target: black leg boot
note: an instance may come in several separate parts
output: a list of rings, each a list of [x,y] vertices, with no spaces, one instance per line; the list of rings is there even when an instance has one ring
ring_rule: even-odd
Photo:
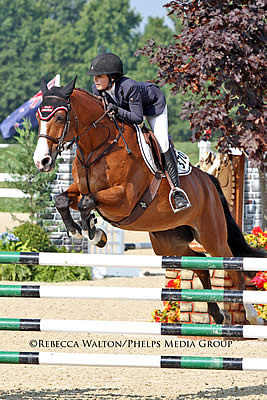
[[[180,189],[180,183],[177,162],[176,157],[174,151],[174,150],[171,145],[170,146],[167,152],[162,154],[163,158],[164,166],[164,168],[168,175],[174,187],[173,193],[172,194],[174,206],[174,213],[176,210],[178,211],[182,209],[191,205],[188,201],[182,189]]]

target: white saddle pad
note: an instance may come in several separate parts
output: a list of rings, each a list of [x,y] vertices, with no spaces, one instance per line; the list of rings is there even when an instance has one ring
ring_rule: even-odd
[[[153,174],[155,174],[157,170],[149,145],[147,144],[139,126],[136,126],[136,127],[138,142],[143,158],[147,166]],[[192,170],[192,166],[190,164],[189,158],[187,155],[180,151],[176,150],[176,154],[178,167],[179,175],[186,175],[190,174]]]

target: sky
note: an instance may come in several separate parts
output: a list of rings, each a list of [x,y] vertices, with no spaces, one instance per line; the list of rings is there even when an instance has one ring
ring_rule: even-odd
[[[173,26],[170,24],[172,24],[171,20],[167,16],[167,12],[166,8],[163,7],[163,5],[168,3],[168,0],[130,0],[131,8],[135,9],[137,11],[142,15],[143,19],[141,26],[141,30],[145,24],[146,24],[148,16],[157,17],[165,17],[165,21],[169,26]]]

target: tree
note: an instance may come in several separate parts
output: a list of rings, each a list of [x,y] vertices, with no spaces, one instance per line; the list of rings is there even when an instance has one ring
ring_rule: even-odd
[[[31,126],[30,121],[25,120],[23,124],[23,128],[18,128],[19,135],[15,137],[19,145],[11,149],[6,151],[0,162],[5,165],[6,170],[8,170],[11,177],[13,186],[29,196],[28,197],[21,199],[21,204],[20,206],[21,212],[30,213],[30,219],[34,220],[37,213],[43,212],[46,206],[51,205],[49,183],[53,181],[55,177],[55,171],[48,174],[44,174],[40,173],[34,164],[32,157],[36,146],[36,136],[35,132],[31,130]]]
[[[189,123],[186,121],[182,121],[179,116],[183,101],[183,97],[180,93],[175,96],[171,93],[170,87],[167,85],[161,85],[161,89],[166,96],[168,109],[169,133],[174,140],[183,140],[189,136],[190,136]],[[174,34],[179,33],[180,25],[180,20],[176,18],[177,24],[174,32],[170,27],[164,25],[164,19],[156,17],[157,18],[149,17],[143,34],[140,38],[137,45],[138,48],[142,48],[145,44],[147,40],[153,40],[162,46],[166,46],[171,43],[175,44]],[[156,81],[157,73],[157,66],[150,63],[147,57],[138,57],[138,61],[135,70],[131,71],[131,78],[142,81],[147,80]],[[139,50],[135,54],[140,55]]]
[[[48,80],[60,72],[63,82],[66,82],[78,74],[78,87],[90,87],[91,83],[87,73],[92,59],[101,52],[108,51],[119,53],[125,63],[126,71],[133,69],[137,62],[134,53],[139,35],[137,29],[142,17],[131,9],[129,0],[104,0],[100,3],[96,0],[73,0],[65,2],[61,0],[50,0],[46,2],[25,0],[10,0],[7,4],[4,0],[0,0],[1,13],[0,18],[0,73],[1,79],[0,92],[1,96],[0,115],[0,122],[39,90],[40,78],[44,75]]]
[[[188,94],[192,93],[193,97],[185,103],[183,111],[181,115],[189,120],[193,133],[193,140],[199,139],[207,129],[219,132],[218,149],[223,152],[228,152],[230,147],[238,147],[249,157],[252,166],[263,166],[264,152],[266,148],[266,137],[264,133],[263,101],[266,77],[266,63],[264,41],[264,2],[260,0],[201,0],[183,1],[172,1],[166,5],[176,16],[183,19],[183,30],[176,38],[176,44],[168,46],[159,46],[153,41],[148,41],[141,53],[149,57],[151,62],[158,65],[158,77],[159,81],[170,84],[174,93],[181,91]]]
[[[50,36],[51,30],[51,25],[53,25],[53,32],[57,32],[75,21],[79,16],[80,9],[87,0],[74,0],[67,2],[62,2],[62,0],[51,0],[44,2],[37,0],[10,0],[7,2],[4,0],[0,0],[0,74],[1,78],[0,93],[1,98],[0,113],[0,122],[20,105],[24,103],[39,90],[40,79],[45,70],[46,62],[53,61],[53,55],[47,60],[47,47],[55,37]],[[55,63],[55,68],[49,77],[50,79],[58,73],[58,64]],[[50,20],[50,30],[45,29],[46,37],[42,36],[43,27],[47,25]],[[63,59],[61,65],[64,65],[66,59]]]
[[[137,28],[141,20],[140,16],[130,9],[130,4],[129,0],[114,0],[111,2],[108,0],[101,0],[101,7],[98,0],[90,0],[83,9],[80,18],[75,27],[75,36],[79,42],[77,55],[79,62],[77,69],[79,79],[79,83],[83,87],[88,87],[93,79],[88,77],[87,72],[93,58],[100,53],[111,52],[118,54],[123,59],[126,74],[130,70],[134,68],[136,61],[134,54],[139,36]]]

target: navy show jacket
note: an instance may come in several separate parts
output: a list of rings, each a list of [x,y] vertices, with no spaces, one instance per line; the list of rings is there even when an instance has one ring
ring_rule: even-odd
[[[162,113],[166,105],[166,100],[164,95],[155,84],[148,82],[138,82],[126,77],[122,77],[115,82],[115,96],[117,101],[118,111],[118,117],[132,124],[141,124],[144,116],[155,116]],[[95,84],[92,85],[92,93],[103,97],[102,91],[97,91]],[[106,92],[107,99],[109,103],[115,103],[111,96]]]

